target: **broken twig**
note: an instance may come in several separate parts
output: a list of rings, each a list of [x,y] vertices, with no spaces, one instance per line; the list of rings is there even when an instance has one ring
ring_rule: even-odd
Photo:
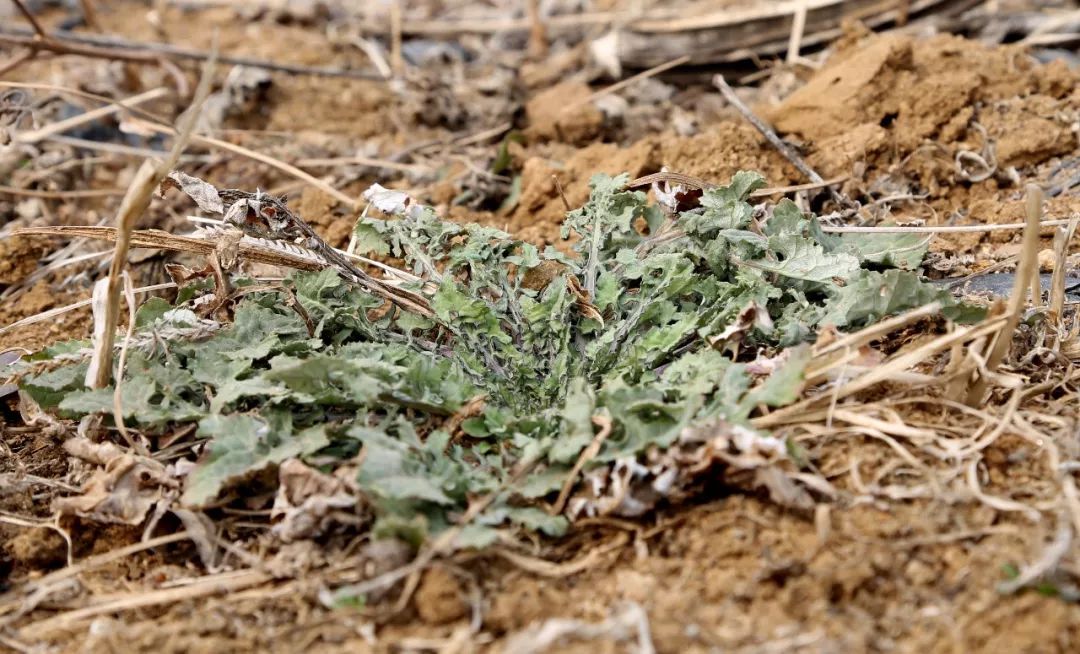
[[[47,39],[49,38],[47,33],[42,26],[21,0],[12,0],[17,9],[32,26],[38,38],[43,39]]]
[[[824,179],[804,161],[802,157],[789,145],[781,139],[771,127],[763,120],[752,112],[748,106],[740,100],[722,74],[716,74],[713,79],[714,84],[725,98],[747,121],[753,125],[780,154],[791,163],[813,183],[824,186]],[[830,194],[834,201],[844,205],[851,204],[832,187],[827,187]]]
[[[58,31],[51,33],[44,39],[36,36],[32,31],[15,28],[2,28],[0,32],[0,43],[26,47],[35,52],[42,50],[57,53],[118,60],[146,64],[159,65],[163,56],[179,59],[207,61],[208,52],[161,43],[130,41],[113,37]],[[302,75],[370,80],[383,80],[382,76],[375,72],[351,70],[346,68],[315,67],[280,63],[254,58],[226,55],[221,55],[218,60],[224,64],[245,66],[267,70]]]

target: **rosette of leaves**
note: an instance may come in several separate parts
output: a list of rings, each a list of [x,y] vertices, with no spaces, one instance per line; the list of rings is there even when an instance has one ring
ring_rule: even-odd
[[[729,185],[704,192],[700,207],[668,217],[642,193],[625,189],[627,177],[596,176],[586,205],[568,214],[562,232],[579,236],[572,256],[519,241],[494,228],[442,221],[431,208],[413,206],[386,220],[362,219],[355,231],[361,253],[395,256],[420,278],[410,288],[429,297],[435,319],[404,313],[342,280],[333,270],[293,274],[288,282],[314,327],[314,331],[273,291],[248,293],[235,307],[233,322],[197,339],[163,337],[198,322],[191,308],[196,292],[182,291],[175,306],[153,299],[140,308],[134,348],[129,354],[119,399],[128,425],[152,434],[182,423],[197,422],[197,462],[185,481],[182,503],[196,508],[227,501],[239,481],[289,457],[304,457],[326,469],[355,465],[357,486],[376,511],[375,532],[421,539],[454,523],[473,498],[494,494],[496,498],[465,532],[463,544],[484,545],[506,523],[550,534],[562,533],[567,519],[544,511],[539,502],[560,490],[595,433],[596,418],[612,427],[589,466],[609,465],[673,443],[684,429],[721,420],[745,426],[757,406],[791,403],[799,392],[806,351],[798,348],[770,378],[753,374],[746,361],[806,342],[823,323],[850,329],[935,300],[955,309],[951,296],[920,279],[917,269],[927,245],[910,237],[828,236],[789,200],[757,212],[746,200],[764,181],[754,173],[738,173]],[[81,387],[86,365],[71,357],[78,343],[48,349],[20,366],[56,359],[49,371],[25,376],[21,386],[36,402],[67,417],[113,412],[113,389],[87,390]],[[463,420],[451,419],[461,408],[482,398],[484,409]]]

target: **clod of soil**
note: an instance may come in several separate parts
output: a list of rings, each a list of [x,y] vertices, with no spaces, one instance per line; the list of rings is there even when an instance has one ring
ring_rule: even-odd
[[[338,201],[323,191],[313,188],[304,188],[296,205],[297,213],[318,230],[327,242],[336,246],[344,246],[349,240],[355,218],[338,214],[336,210],[341,205]]]
[[[421,619],[427,624],[445,624],[456,620],[466,615],[468,608],[461,585],[452,573],[441,567],[434,567],[424,573],[414,599],[416,610]]]
[[[21,281],[36,269],[42,256],[47,252],[48,243],[39,238],[25,237],[10,237],[0,241],[0,285],[10,285]]]
[[[803,137],[813,152],[809,160],[825,175],[840,174],[850,167],[855,153],[865,157],[893,148],[905,154],[932,139],[948,142],[978,138],[967,126],[972,121],[980,122],[998,143],[998,163],[1003,166],[1024,165],[1074,150],[1077,142],[1067,116],[1055,116],[1056,111],[1068,110],[1064,99],[1075,91],[1080,75],[1060,63],[1039,66],[1020,47],[990,47],[949,35],[920,40],[904,35],[874,36],[837,54],[801,88],[765,113],[779,131]]]
[[[582,82],[563,82],[536,94],[526,105],[526,114],[529,124],[526,134],[529,139],[537,141],[554,140],[576,145],[583,145],[598,135],[603,125],[603,115],[592,103],[587,101],[591,91],[590,87]]]
[[[6,543],[4,547],[6,552],[16,564],[27,569],[50,569],[63,565],[67,559],[67,544],[59,533],[51,529],[43,527],[38,527],[19,532]]]

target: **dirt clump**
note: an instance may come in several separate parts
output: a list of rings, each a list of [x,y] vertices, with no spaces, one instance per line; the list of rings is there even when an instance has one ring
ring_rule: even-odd
[[[301,193],[295,207],[299,215],[316,229],[329,244],[340,247],[347,244],[353,227],[353,221],[338,211],[340,205],[339,201],[323,191],[308,186]]]
[[[659,155],[658,140],[644,139],[627,148],[605,143],[595,143],[572,153],[563,161],[535,155],[526,159],[522,172],[522,193],[515,211],[508,217],[509,230],[520,238],[542,245],[560,242],[559,231],[568,206],[579,207],[588,199],[590,179],[596,174],[603,173],[614,175],[626,172],[633,178],[650,172],[658,167]],[[559,193],[555,180],[557,176],[566,200]]]
[[[84,307],[63,314],[55,319],[42,321],[0,334],[0,350],[16,346],[33,350],[66,338],[80,339],[89,333],[90,313],[89,307]],[[7,326],[19,320],[42,312],[67,302],[73,302],[83,297],[80,293],[66,292],[57,292],[47,280],[43,280],[16,296],[14,300],[0,304],[0,326]]]
[[[534,95],[526,104],[525,111],[529,126],[525,133],[528,139],[535,141],[556,140],[571,144],[582,145],[597,137],[602,129],[604,120],[602,112],[592,103],[587,101],[591,93],[590,87],[583,82],[568,81],[553,86]]]
[[[393,102],[393,96],[385,85],[363,80],[337,80],[335,93],[329,94],[321,92],[324,85],[320,80],[304,77],[289,77],[275,78],[269,94],[269,100],[272,104],[265,129],[286,131],[317,130],[324,133],[345,134],[360,138],[370,138],[392,130],[391,113],[387,109]],[[317,94],[319,101],[311,101]]]
[[[46,253],[48,244],[41,239],[22,236],[18,236],[0,240],[0,285],[11,285],[21,281],[36,269],[40,260]]]
[[[1055,651],[1046,634],[1056,634],[1062,643],[1078,637],[1080,607],[1035,594],[1004,601],[989,582],[1000,575],[1001,562],[1024,555],[1024,540],[1015,524],[982,525],[975,519],[978,509],[965,514],[972,532],[986,531],[977,548],[965,540],[937,542],[935,536],[955,530],[944,513],[935,516],[925,503],[885,508],[868,505],[844,508],[830,519],[830,531],[824,543],[814,525],[756,498],[736,496],[717,504],[683,509],[670,527],[653,529],[656,538],[624,551],[616,562],[590,569],[573,580],[539,579],[513,572],[506,576],[502,588],[494,592],[485,624],[497,632],[512,632],[555,616],[597,623],[622,602],[637,602],[649,612],[653,640],[659,652],[705,651],[756,644],[790,645],[777,651],[926,651],[951,641],[961,651],[998,651],[992,635],[1000,630],[980,620],[970,622],[961,618],[983,610],[1004,616],[1007,605],[1015,608],[1015,629],[1009,629],[1009,651]],[[1044,611],[1044,630],[1038,629],[1040,611]]]
[[[1040,163],[1053,157],[1067,154],[1077,147],[1077,134],[1070,118],[1062,114],[1062,105],[1060,101],[1050,96],[1038,94],[1025,98],[1015,97],[991,103],[981,114],[979,119],[994,143],[996,158],[1000,165],[1017,167]]]
[[[445,624],[460,619],[467,613],[468,609],[461,586],[452,573],[442,567],[434,567],[425,572],[417,589],[414,601],[418,616],[427,624]]]
[[[698,177],[717,184],[725,183],[739,170],[754,170],[763,174],[770,184],[781,185],[800,177],[795,168],[767,143],[764,137],[744,121],[732,119],[712,126],[700,134],[688,137],[660,138],[660,164],[672,170]]]
[[[61,566],[66,562],[67,546],[62,536],[55,530],[43,527],[38,527],[20,531],[5,544],[5,552],[13,561],[16,565],[25,570],[38,569],[50,569]]]
[[[1068,103],[1063,101],[1080,80],[1080,74],[1060,64],[1038,65],[1018,47],[991,47],[949,35],[920,40],[906,35],[872,36],[841,51],[805,84],[778,105],[764,112],[779,131],[801,137],[811,151],[810,160],[822,174],[842,174],[850,167],[852,151],[905,155],[932,139],[944,143],[977,144],[978,131],[969,129],[970,122],[982,123],[992,139],[998,139],[998,163],[1003,166],[1020,166],[1075,150],[1077,135],[1071,130]],[[837,138],[848,145],[837,152]]]

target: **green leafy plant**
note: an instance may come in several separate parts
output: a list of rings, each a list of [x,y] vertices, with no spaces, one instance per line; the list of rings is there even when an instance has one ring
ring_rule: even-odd
[[[538,499],[550,498],[585,470],[622,465],[719,429],[766,444],[782,458],[790,448],[748,428],[757,407],[788,404],[798,396],[808,352],[801,347],[824,323],[851,329],[933,300],[957,310],[950,295],[921,280],[916,271],[926,246],[909,238],[853,235],[834,239],[789,201],[755,210],[746,199],[764,180],[754,173],[738,173],[730,185],[704,192],[700,207],[669,216],[641,192],[625,190],[627,177],[596,176],[586,205],[568,214],[562,232],[577,235],[573,256],[521,242],[494,228],[444,222],[430,208],[413,205],[387,220],[364,220],[355,227],[360,252],[394,256],[414,275],[401,285],[430,299],[432,318],[406,313],[345,282],[332,270],[293,274],[288,283],[303,311],[284,306],[277,291],[249,292],[235,305],[232,323],[211,329],[192,311],[204,290],[185,288],[176,307],[155,299],[142,307],[120,394],[125,420],[150,433],[175,423],[196,422],[202,451],[185,482],[182,503],[196,508],[226,500],[237,482],[288,458],[305,458],[327,470],[354,465],[356,486],[375,510],[375,532],[417,540],[453,524],[476,497],[495,495],[495,500],[462,533],[463,544],[484,545],[506,523],[556,536],[566,530],[567,518],[541,509]],[[113,389],[82,389],[86,364],[71,355],[80,345],[69,344],[40,353],[22,366],[53,360],[51,370],[25,375],[21,386],[37,403],[70,417],[113,412]]]

